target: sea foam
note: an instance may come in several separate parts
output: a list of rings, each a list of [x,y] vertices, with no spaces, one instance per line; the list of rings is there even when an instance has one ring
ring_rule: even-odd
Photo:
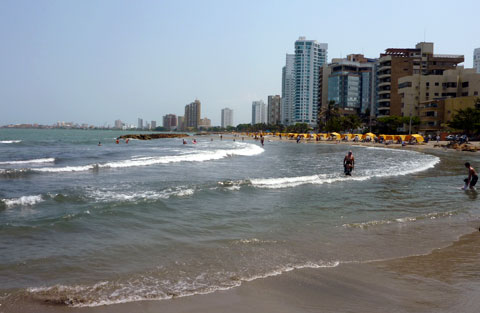
[[[41,159],[23,160],[6,161],[2,161],[1,160],[0,165],[11,165],[26,164],[45,163],[51,163],[55,162],[55,158],[39,158]]]
[[[307,184],[328,184],[346,181],[362,181],[378,177],[389,177],[406,175],[424,171],[433,167],[441,161],[438,157],[433,156],[427,160],[415,160],[399,162],[400,163],[373,170],[358,171],[358,176],[348,176],[336,174],[323,174],[303,176],[293,177],[267,178],[250,179],[251,185],[255,187],[271,189],[295,187]]]
[[[8,144],[15,143],[19,143],[22,141],[20,140],[2,140],[4,141],[0,141],[1,144]]]
[[[29,196],[24,196],[17,198],[6,199],[2,199],[2,202],[5,204],[7,208],[15,207],[16,206],[32,206],[36,204],[44,201],[44,200],[41,195],[31,195]]]
[[[227,157],[236,156],[250,156],[257,155],[265,151],[264,149],[254,144],[239,144],[238,144],[240,148],[234,149],[220,149],[209,151],[202,151],[188,154],[154,157],[139,157],[126,160],[116,161],[99,164],[94,164],[78,166],[55,167],[37,168],[32,168],[31,170],[39,172],[59,173],[60,172],[75,172],[93,170],[107,168],[124,168],[144,166],[182,162],[202,162],[222,159]]]

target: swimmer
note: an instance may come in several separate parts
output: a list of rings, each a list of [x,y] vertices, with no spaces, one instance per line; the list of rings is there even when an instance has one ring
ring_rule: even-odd
[[[346,175],[350,175],[351,177],[351,171],[353,171],[355,162],[354,157],[352,151],[349,151],[347,155],[345,156],[343,164],[344,164],[344,171]]]
[[[465,185],[463,189],[466,190],[469,186],[471,190],[472,190],[476,189],[474,187],[476,184],[478,180],[478,176],[475,170],[470,164],[471,163],[467,162],[466,161],[465,166],[468,170],[468,178],[464,179]]]

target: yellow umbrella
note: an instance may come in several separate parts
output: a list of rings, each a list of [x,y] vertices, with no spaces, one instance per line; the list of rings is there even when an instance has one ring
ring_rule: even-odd
[[[370,132],[368,133],[367,133],[363,136],[370,136],[372,139],[376,137],[376,135]]]
[[[424,141],[424,139],[421,135],[417,134],[413,134],[412,137],[415,138],[418,143],[420,143]]]
[[[341,136],[339,133],[335,132],[334,132],[329,135],[337,137],[338,140],[339,138],[340,140]]]

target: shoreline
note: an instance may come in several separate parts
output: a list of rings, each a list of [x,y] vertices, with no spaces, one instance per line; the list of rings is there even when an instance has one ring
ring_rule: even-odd
[[[463,151],[445,147],[450,141],[439,141],[438,143],[434,140],[425,143],[402,146],[403,145],[395,143],[389,144],[383,144],[371,142],[336,141],[331,141],[323,140],[317,141],[313,139],[302,139],[299,144],[319,144],[334,145],[338,144],[343,145],[382,148],[394,149],[413,150],[421,152],[425,152],[427,151],[434,152],[439,151],[457,153],[467,153],[467,155],[475,155],[475,151]],[[231,134],[223,134],[223,140],[232,140],[234,139],[239,142],[242,142],[241,138],[243,137],[245,141],[259,141],[250,136],[243,136],[239,135],[235,136]],[[295,139],[281,138],[274,136],[266,135],[265,138],[266,139],[265,144],[267,146],[269,141],[279,142],[296,143]],[[480,151],[480,142],[469,142],[469,144],[475,147]],[[204,137],[212,138],[215,140],[219,140],[217,135],[207,135]]]
[[[475,313],[480,305],[480,299],[475,296],[480,288],[480,278],[476,271],[472,275],[474,279],[468,280],[458,268],[477,269],[480,264],[480,236],[477,230],[463,235],[446,247],[434,249],[428,253],[385,260],[350,263],[342,263],[335,267],[298,269],[276,275],[244,282],[239,286],[204,294],[200,294],[163,300],[147,300],[91,307],[70,307],[63,305],[45,304],[34,300],[0,306],[0,312],[39,312],[52,313],[67,312],[90,313],[128,313],[133,312],[156,313],[201,312],[219,313],[228,311],[232,313],[255,312],[275,313],[280,312],[363,312],[382,313],[386,311],[405,312],[452,312]],[[467,257],[458,260],[459,254]]]

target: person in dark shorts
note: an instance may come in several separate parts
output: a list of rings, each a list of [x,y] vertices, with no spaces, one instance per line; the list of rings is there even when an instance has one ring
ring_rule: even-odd
[[[355,161],[352,151],[349,151],[347,155],[345,156],[343,164],[344,164],[344,169],[345,175],[347,175],[351,176],[351,171],[354,169]]]
[[[468,170],[468,178],[467,178],[464,180],[465,184],[464,190],[465,189],[468,187],[470,187],[470,189],[475,189],[474,187],[476,184],[478,180],[478,176],[475,170],[470,164],[471,163],[467,162],[466,161],[465,166]]]

